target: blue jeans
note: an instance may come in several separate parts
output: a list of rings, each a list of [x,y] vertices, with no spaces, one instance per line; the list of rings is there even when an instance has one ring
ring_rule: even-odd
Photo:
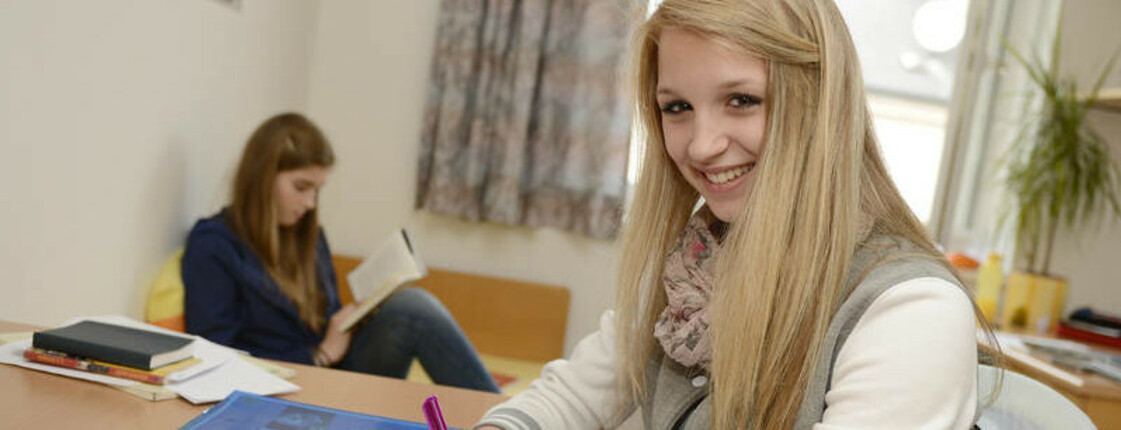
[[[406,377],[413,359],[418,359],[428,375],[438,384],[498,393],[499,389],[461,329],[446,308],[426,290],[409,286],[388,297],[354,332],[350,346],[345,356],[335,367],[341,369],[402,379]]]

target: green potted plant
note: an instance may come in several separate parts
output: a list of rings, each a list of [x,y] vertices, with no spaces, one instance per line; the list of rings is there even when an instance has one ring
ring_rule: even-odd
[[[1010,217],[1014,224],[1016,247],[1026,265],[1009,276],[1000,325],[1041,330],[1054,328],[1061,316],[1066,296],[1067,282],[1051,272],[1051,259],[1057,231],[1062,227],[1068,230],[1083,228],[1106,213],[1121,217],[1118,165],[1113,162],[1107,142],[1087,124],[1087,113],[1098,98],[1100,90],[1120,51],[1115,51],[1089,93],[1080,93],[1073,78],[1059,76],[1061,29],[1061,22],[1053,43],[1050,67],[1037,57],[1030,61],[1006,41],[1005,46],[1019,65],[1026,70],[1033,84],[1033,93],[1042,96],[1041,108],[1034,115],[1030,115],[1003,162],[1006,168],[1005,184],[1012,197]]]

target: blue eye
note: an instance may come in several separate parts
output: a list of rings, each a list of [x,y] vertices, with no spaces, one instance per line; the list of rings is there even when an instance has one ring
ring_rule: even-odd
[[[681,113],[687,110],[691,110],[692,106],[686,102],[678,100],[679,101],[672,101],[667,103],[662,106],[661,110],[664,114],[673,115]]]
[[[729,100],[729,105],[735,108],[746,108],[757,105],[762,104],[762,99],[758,97],[746,94],[733,94]]]

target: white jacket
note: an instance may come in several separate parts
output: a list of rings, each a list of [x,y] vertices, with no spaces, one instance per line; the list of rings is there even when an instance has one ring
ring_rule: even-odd
[[[970,428],[977,405],[975,324],[972,302],[960,289],[939,278],[918,278],[898,283],[878,297],[861,317],[838,355],[826,400],[824,419],[813,430],[874,429],[949,429]],[[621,404],[624,411],[634,411],[634,401],[617,399],[615,388],[615,337],[614,313],[608,310],[600,317],[600,329],[580,341],[569,359],[554,360],[544,367],[540,378],[531,383],[526,391],[491,409],[479,423],[511,430],[550,429],[568,430],[609,428],[619,425],[613,414]]]

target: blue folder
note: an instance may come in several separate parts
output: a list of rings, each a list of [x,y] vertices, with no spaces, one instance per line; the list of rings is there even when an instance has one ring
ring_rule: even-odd
[[[223,401],[207,410],[180,428],[191,430],[254,429],[301,430],[359,429],[370,430],[429,430],[428,426],[423,424],[321,407],[282,399],[236,391]]]

